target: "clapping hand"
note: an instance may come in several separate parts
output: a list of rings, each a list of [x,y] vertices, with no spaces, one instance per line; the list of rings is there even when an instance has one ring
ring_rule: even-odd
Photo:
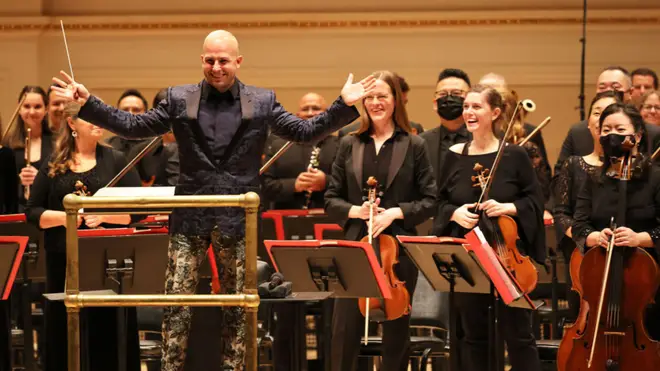
[[[348,77],[347,81],[342,89],[341,94],[343,100],[346,105],[352,106],[363,97],[371,92],[375,86],[376,78],[372,75],[370,75],[364,79],[357,83],[353,83],[353,74],[351,73]]]
[[[90,95],[89,91],[85,87],[85,86],[74,81],[73,78],[63,71],[60,71],[62,78],[53,77],[52,81],[58,85],[52,87],[58,97],[65,99],[68,103],[74,101],[82,105],[85,104]]]

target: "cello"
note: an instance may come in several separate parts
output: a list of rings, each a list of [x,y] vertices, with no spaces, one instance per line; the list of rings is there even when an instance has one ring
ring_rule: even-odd
[[[565,327],[557,354],[557,371],[567,371],[566,365],[569,356],[572,351],[574,343],[574,339],[581,337],[584,333],[586,327],[589,310],[589,304],[583,298],[583,289],[580,280],[580,269],[584,256],[576,247],[570,257],[569,268],[569,273],[572,281],[572,285],[571,289],[577,293],[580,297],[580,307],[578,315],[574,323]]]
[[[368,344],[368,329],[370,312],[374,312],[379,313],[382,320],[394,320],[410,313],[410,296],[404,281],[399,280],[394,270],[394,265],[398,264],[399,246],[395,238],[381,233],[376,240],[379,247],[381,262],[381,267],[392,295],[392,299],[363,298],[359,298],[358,303],[361,314],[365,317],[365,326],[364,345]],[[361,242],[367,242],[374,247],[373,232],[374,205],[375,206],[378,183],[377,179],[372,176],[367,179],[369,210],[368,235],[361,239]]]
[[[652,302],[660,280],[660,274],[657,264],[648,252],[638,247],[619,247],[614,244],[615,235],[612,234],[606,249],[599,246],[591,248],[584,256],[580,271],[580,281],[583,287],[583,299],[596,314],[588,317],[584,334],[573,340],[573,348],[570,352],[565,370],[578,371],[594,369],[611,371],[624,370],[648,371],[660,369],[660,345],[649,337],[643,323],[645,308]],[[611,228],[613,232],[617,226],[626,225],[627,197],[627,183],[631,178],[633,156],[629,153],[634,144],[628,139],[623,143],[629,151],[608,170],[607,175],[618,180],[618,205],[616,218],[611,217]]]

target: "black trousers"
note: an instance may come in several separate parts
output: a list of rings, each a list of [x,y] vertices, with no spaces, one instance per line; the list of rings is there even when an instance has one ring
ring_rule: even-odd
[[[11,334],[10,305],[9,299],[4,301],[0,300],[0,371],[11,371]]]
[[[364,318],[360,312],[357,299],[341,299],[337,298],[334,305],[332,325],[331,356],[331,371],[352,371],[356,370],[360,347],[360,341],[364,331]],[[406,371],[409,357],[408,347],[410,339],[410,316],[408,315],[399,319],[383,322],[382,371]],[[418,270],[406,254],[399,257],[399,264],[395,267],[395,271],[400,280],[404,281],[412,301],[418,275]]]
[[[80,313],[81,327],[81,354],[83,370],[118,371],[117,352],[117,308],[83,308]],[[64,371],[68,369],[67,360],[68,345],[67,336],[67,320],[66,307],[62,301],[46,301],[45,308],[45,332],[44,371]],[[46,251],[46,293],[64,292],[66,266],[66,254],[62,252]],[[137,316],[135,308],[127,308],[125,313],[127,341],[127,371],[136,371],[140,370],[139,353],[139,340],[137,330]]]
[[[456,298],[461,320],[461,325],[463,332],[463,342],[461,350],[462,371],[483,371],[488,370],[489,362],[489,331],[490,321],[488,309],[492,302],[492,296],[481,294],[456,294]],[[541,371],[541,366],[538,351],[532,329],[531,311],[524,309],[508,307],[500,301],[500,305],[498,309],[499,321],[499,335],[506,343],[510,363],[513,371]]]

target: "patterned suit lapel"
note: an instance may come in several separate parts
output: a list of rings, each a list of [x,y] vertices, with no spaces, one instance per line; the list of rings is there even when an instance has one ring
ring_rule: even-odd
[[[210,163],[214,164],[211,148],[202,130],[198,120],[198,115],[202,92],[202,82],[185,96],[186,108],[186,113],[182,116],[187,118],[187,123],[194,134],[202,150]]]

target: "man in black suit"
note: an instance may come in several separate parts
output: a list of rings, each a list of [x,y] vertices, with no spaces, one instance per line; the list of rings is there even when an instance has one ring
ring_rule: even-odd
[[[573,125],[570,129],[562,145],[561,151],[555,167],[555,175],[559,170],[563,162],[569,157],[573,155],[583,156],[587,155],[593,151],[593,140],[587,125],[587,119]],[[596,93],[609,90],[620,92],[623,101],[630,103],[632,90],[632,83],[630,75],[625,68],[618,66],[612,66],[604,69],[601,73],[598,78],[596,89]],[[648,136],[646,145],[647,152],[651,153],[660,146],[660,128],[654,125],[646,124],[646,128]]]
[[[277,100],[273,91],[243,84],[235,76],[243,59],[239,52],[238,42],[232,34],[221,29],[210,33],[204,41],[201,60],[205,78],[199,83],[168,88],[167,97],[155,108],[141,115],[135,115],[106,105],[62,71],[62,79],[53,78],[60,96],[83,105],[79,117],[128,138],[145,138],[164,134],[172,130],[179,146],[180,174],[175,193],[179,195],[233,195],[260,191],[259,171],[268,127],[279,137],[298,142],[308,142],[322,138],[356,119],[359,115],[353,105],[374,88],[375,78],[370,76],[355,84],[351,73],[340,96],[324,113],[309,120],[303,120],[286,111]],[[193,294],[198,281],[198,270],[210,243],[213,247],[224,294],[243,292],[245,269],[245,213],[240,208],[176,208],[170,216],[169,264],[167,268],[165,294]],[[182,371],[184,363],[191,320],[190,307],[169,307],[164,310],[162,371]],[[240,307],[222,308],[223,369],[243,370],[245,362],[245,346],[250,339],[245,339],[245,310]]]
[[[142,114],[148,110],[148,104],[146,99],[138,89],[128,89],[123,92],[118,100],[117,107],[121,110],[135,114]],[[136,140],[126,138],[116,135],[107,139],[106,141],[109,145],[118,150],[126,155],[128,159],[132,159],[134,157],[129,157],[129,152],[135,147],[147,141],[140,139]]]
[[[471,86],[469,76],[463,70],[451,68],[447,68],[440,73],[437,82],[433,102],[433,108],[438,113],[440,121],[440,125],[430,130],[426,131],[420,135],[425,141],[433,168],[436,179],[440,182],[442,180],[437,178],[440,174],[440,168],[447,152],[451,146],[457,143],[461,143],[466,142],[470,139],[470,135],[465,126],[462,114],[463,108],[463,102],[466,95]]]
[[[335,157],[338,143],[338,138],[332,134],[316,143],[310,144],[295,143],[274,163],[262,174],[263,192],[266,198],[272,201],[272,208],[281,209],[324,208],[324,193],[328,183],[330,170]],[[307,93],[300,99],[298,117],[305,119],[311,118],[325,111],[327,106],[323,97],[315,93]],[[270,144],[266,149],[265,161],[269,160],[287,141],[272,135],[269,138]],[[310,162],[314,148],[319,148],[316,157],[318,164],[310,167]]]
[[[405,106],[408,102],[408,93],[411,89],[403,77],[397,74],[402,94],[402,99]],[[352,124],[345,127],[338,132],[339,139],[345,135],[349,133],[354,132],[358,130],[360,126],[360,122],[356,122]],[[412,129],[412,134],[420,134],[424,132],[424,128],[421,124],[411,121],[410,120],[410,125]]]

